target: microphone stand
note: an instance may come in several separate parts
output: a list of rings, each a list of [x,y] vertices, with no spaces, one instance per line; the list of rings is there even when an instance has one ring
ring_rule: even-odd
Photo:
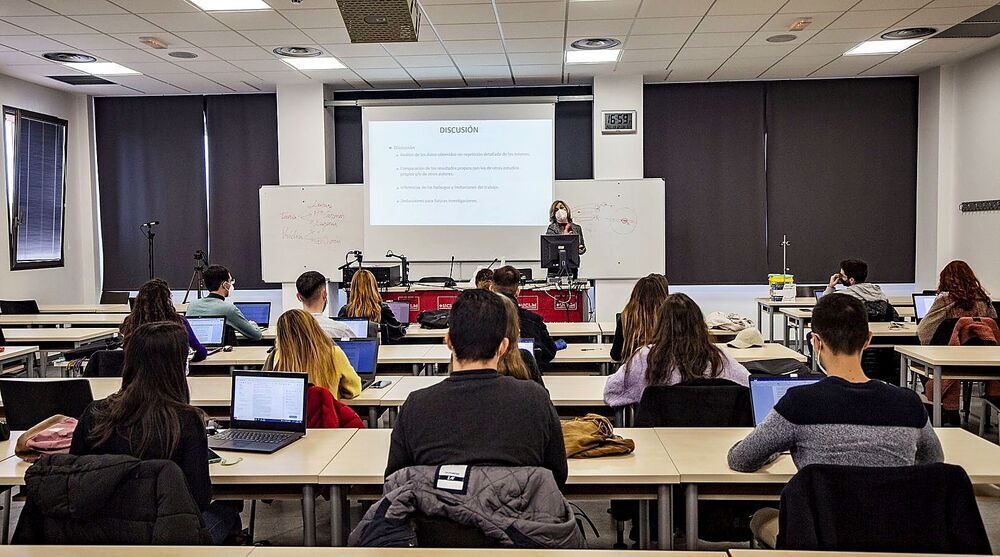
[[[396,258],[401,261],[401,285],[407,288],[410,284],[408,276],[408,259],[402,255],[394,254],[391,250],[386,253],[386,257]]]
[[[155,277],[154,258],[154,244],[155,232],[153,227],[157,225],[148,223],[140,225],[140,229],[145,237],[147,238],[148,244],[148,268],[149,280],[151,280]]]

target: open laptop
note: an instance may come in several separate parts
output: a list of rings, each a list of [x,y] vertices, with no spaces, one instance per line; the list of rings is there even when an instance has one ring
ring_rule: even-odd
[[[824,290],[818,290],[814,292],[814,295],[817,301],[818,301],[822,298],[824,294]]]
[[[188,317],[187,320],[198,341],[207,348],[209,355],[219,352],[222,348],[224,343],[225,321],[225,317]]]
[[[915,314],[916,320],[918,323],[926,316],[937,297],[937,294],[919,294],[913,293],[912,297],[914,304]]]
[[[518,348],[521,349],[526,350],[530,353],[534,354],[534,338],[521,338],[518,342]]]
[[[750,391],[755,425],[760,424],[789,389],[818,382],[825,377],[819,376],[795,377],[762,375],[752,375],[749,380]]]
[[[351,364],[362,380],[362,390],[375,381],[379,342],[374,338],[358,338],[354,339],[335,339],[336,344],[343,350]]]
[[[303,373],[243,371],[233,371],[230,422],[230,428],[210,437],[208,443],[210,448],[222,450],[255,452],[270,454],[306,435],[306,403],[308,375]]]
[[[271,307],[271,302],[235,302],[234,304],[243,314],[247,320],[255,322],[259,327],[264,328],[268,327]]]
[[[393,315],[400,324],[407,325],[410,323],[410,306],[409,302],[401,301],[387,301],[386,303],[392,311]]]
[[[341,318],[339,317],[334,319],[350,328],[356,337],[361,339],[368,338],[372,336],[369,326],[369,320],[365,318]]]

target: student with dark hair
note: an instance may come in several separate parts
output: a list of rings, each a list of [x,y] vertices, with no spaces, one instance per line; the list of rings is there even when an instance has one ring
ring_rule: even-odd
[[[74,455],[104,454],[129,455],[143,460],[164,459],[175,461],[183,473],[194,501],[202,511],[203,519],[215,543],[222,543],[227,537],[239,532],[241,526],[239,513],[233,503],[211,502],[211,484],[209,476],[208,449],[203,412],[191,406],[185,367],[188,351],[187,335],[183,326],[175,322],[152,322],[138,327],[130,336],[130,340],[125,346],[122,388],[107,398],[91,403],[80,418],[71,442],[70,453]]]
[[[511,266],[504,266],[493,272],[493,291],[506,296],[517,306],[520,322],[521,338],[533,338],[535,345],[535,355],[539,368],[544,369],[555,357],[557,350],[555,343],[551,337],[543,319],[538,314],[518,306],[517,297],[521,290],[521,274],[517,269]]]
[[[203,277],[206,288],[209,292],[208,296],[193,301],[188,304],[186,315],[190,317],[225,317],[227,325],[242,333],[248,340],[259,341],[262,337],[262,332],[256,323],[248,320],[237,307],[225,299],[231,296],[235,290],[235,280],[227,268],[220,265],[210,265],[203,273]]]
[[[119,332],[124,344],[128,342],[131,336],[141,325],[152,322],[165,321],[180,323],[184,326],[187,333],[189,346],[195,352],[191,361],[196,362],[204,360],[207,356],[207,350],[194,333],[186,319],[177,312],[172,300],[170,288],[164,280],[156,278],[149,281],[141,286],[135,299],[133,308],[120,327]]]
[[[303,309],[311,314],[325,333],[332,338],[352,338],[356,336],[351,328],[344,324],[330,318],[325,312],[328,304],[327,281],[326,277],[317,271],[307,271],[300,275],[296,281],[297,299],[303,304]]]
[[[828,377],[819,382],[789,390],[760,424],[744,439],[731,448],[728,455],[729,467],[736,471],[751,472],[760,468],[784,451],[789,451],[798,470],[815,463],[824,464],[881,467],[943,462],[943,451],[922,403],[915,392],[867,378],[861,366],[861,354],[871,341],[866,309],[857,298],[841,294],[824,295],[815,306],[812,317],[812,347]],[[750,526],[758,539],[773,546],[777,536],[778,510],[763,509],[755,514]]]
[[[476,288],[489,290],[492,289],[494,273],[491,269],[480,269],[475,276],[474,281]]]
[[[605,403],[614,408],[638,403],[646,387],[656,385],[673,385],[687,381],[704,378],[721,378],[748,387],[749,373],[745,367],[713,344],[702,312],[697,304],[685,294],[674,294],[667,296],[659,308],[656,329],[648,344],[641,347],[608,379],[604,392]]]
[[[542,375],[531,351],[518,347],[520,336],[520,321],[518,315],[518,308],[511,299],[500,294],[495,294],[504,302],[507,318],[506,337],[511,348],[507,350],[498,363],[498,374],[513,377],[519,379],[532,380],[544,387]]]
[[[868,264],[860,259],[847,259],[840,262],[840,271],[831,276],[828,286],[824,291],[824,295],[838,292],[852,296],[862,301],[865,305],[870,318],[875,317],[885,321],[898,318],[895,310],[889,311],[891,307],[887,296],[878,285],[868,282]],[[841,290],[836,291],[837,284],[846,287]]]
[[[669,286],[665,275],[653,273],[639,279],[633,289],[629,300],[621,314],[616,319],[616,327],[611,352],[611,358],[618,362],[631,357],[635,351],[650,343],[656,327],[660,306],[669,294]]]
[[[474,289],[461,293],[452,306],[446,342],[453,354],[451,375],[439,384],[412,393],[400,411],[392,431],[386,476],[410,466],[455,464],[544,467],[550,469],[560,489],[565,485],[568,471],[562,432],[558,416],[545,389],[533,382],[497,374],[498,360],[511,348],[506,337],[507,315],[502,299],[489,291]]]

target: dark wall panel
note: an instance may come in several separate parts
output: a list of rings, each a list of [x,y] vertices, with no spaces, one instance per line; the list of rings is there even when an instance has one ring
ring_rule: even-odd
[[[258,189],[263,185],[278,184],[278,158],[276,96],[271,94],[251,95],[222,95],[205,97],[205,118],[208,135],[209,169],[210,262],[227,265],[241,288],[258,288],[266,286],[261,277],[259,203]]]
[[[720,284],[761,283],[766,275],[766,227],[764,157],[764,85],[759,83],[647,85],[644,96],[644,176],[664,178],[666,190],[666,271],[670,282],[680,284]]]
[[[589,102],[560,102],[555,104],[555,154],[555,180],[593,179],[593,104]]]
[[[361,107],[339,106],[333,108],[334,120],[334,128],[336,183],[343,184],[359,184],[364,182],[363,169],[363,139],[362,130]]]
[[[788,234],[790,242],[788,265],[798,282],[825,282],[836,271],[839,260],[851,257],[865,259],[870,265],[870,279],[875,282],[912,282],[914,278],[916,190],[917,106],[918,83],[916,78],[787,81],[767,83],[767,144],[769,259],[771,269],[781,269],[781,234]]]
[[[156,275],[168,280],[174,288],[185,288],[192,272],[192,253],[208,246],[208,227],[206,212],[203,103],[202,96],[165,96],[161,97],[120,97],[95,99],[95,119],[103,247],[104,290],[137,289],[147,278],[147,245],[138,225],[157,219],[161,224],[156,230]]]

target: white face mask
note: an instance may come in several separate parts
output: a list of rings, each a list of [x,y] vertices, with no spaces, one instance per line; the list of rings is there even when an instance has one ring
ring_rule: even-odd
[[[555,214],[557,221],[564,222],[567,220],[568,214],[566,210],[564,209],[558,209]]]

